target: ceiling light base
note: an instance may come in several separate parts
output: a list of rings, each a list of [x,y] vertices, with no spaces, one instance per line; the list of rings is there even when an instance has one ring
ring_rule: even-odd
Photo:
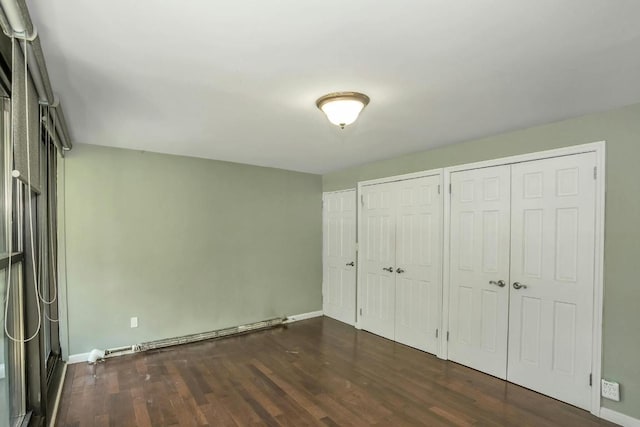
[[[357,92],[334,92],[321,97],[316,101],[316,105],[320,110],[324,112],[330,122],[338,126],[342,129],[356,121],[360,113],[369,103],[370,99],[367,95]]]

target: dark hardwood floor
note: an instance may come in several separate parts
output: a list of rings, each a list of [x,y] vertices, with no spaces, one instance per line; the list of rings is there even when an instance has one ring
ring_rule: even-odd
[[[308,425],[349,426],[381,425],[470,426],[582,426],[613,425],[574,407],[462,366],[384,339],[327,318],[316,318],[292,324],[287,327],[230,338],[187,345],[111,359],[96,366],[77,364],[69,366],[58,413],[57,426],[196,426],[240,425],[295,426]]]

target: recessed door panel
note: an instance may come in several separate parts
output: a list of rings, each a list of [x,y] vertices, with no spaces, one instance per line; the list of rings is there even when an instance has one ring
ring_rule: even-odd
[[[481,293],[481,317],[483,321],[481,325],[481,338],[480,340],[483,351],[496,353],[498,340],[497,333],[499,329],[497,324],[498,320],[498,307],[499,295],[497,290],[491,290],[483,289]]]

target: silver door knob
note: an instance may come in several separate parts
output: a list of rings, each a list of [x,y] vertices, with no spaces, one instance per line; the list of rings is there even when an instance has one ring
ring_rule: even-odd
[[[389,272],[393,272],[393,267],[384,268],[384,266],[382,269]]]
[[[489,284],[494,285],[499,287],[503,287],[507,284],[502,280],[498,280],[500,281],[490,281]]]
[[[354,266],[355,264],[353,260],[352,262],[346,263],[346,266]]]
[[[396,271],[396,273],[401,274],[405,272],[405,270],[401,268],[397,268]]]
[[[514,282],[513,284],[513,288],[517,290],[522,289],[526,289],[527,287],[527,285],[522,284],[518,282]]]

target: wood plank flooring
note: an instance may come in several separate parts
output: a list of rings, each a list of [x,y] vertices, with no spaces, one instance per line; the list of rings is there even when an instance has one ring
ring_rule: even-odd
[[[413,425],[436,426],[582,426],[613,425],[574,407],[473,370],[367,333],[328,318],[317,318],[295,323],[286,327],[236,337],[181,346],[111,359],[96,366],[81,364],[69,365],[56,426],[238,426],[255,425],[278,426],[322,425],[333,426],[394,426]]]

